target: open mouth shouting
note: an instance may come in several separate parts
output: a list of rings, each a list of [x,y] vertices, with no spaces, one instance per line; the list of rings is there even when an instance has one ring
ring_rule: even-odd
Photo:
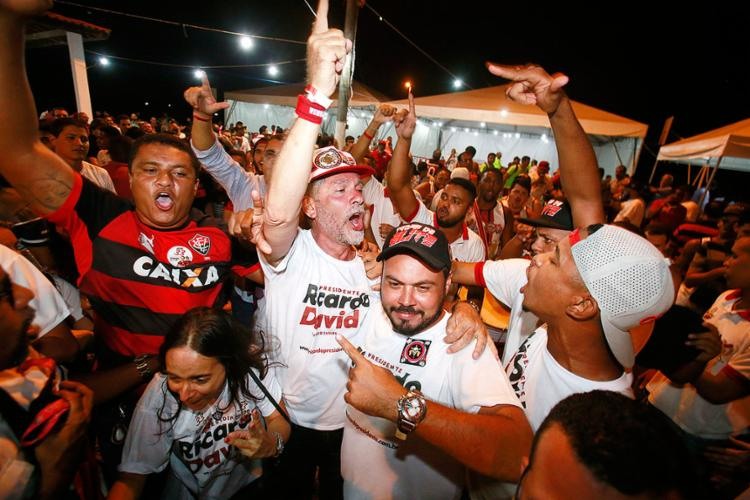
[[[164,211],[168,211],[172,209],[174,205],[174,201],[171,194],[163,191],[158,193],[155,199],[155,203],[158,209]]]
[[[358,231],[364,231],[364,213],[361,211],[353,214],[349,217],[349,222],[353,230]]]

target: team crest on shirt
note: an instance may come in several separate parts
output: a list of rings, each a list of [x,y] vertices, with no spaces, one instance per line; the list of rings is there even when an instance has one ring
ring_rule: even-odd
[[[210,238],[206,236],[200,234],[196,234],[188,241],[189,245],[195,250],[202,255],[206,256],[210,250],[211,244]]]
[[[167,254],[167,259],[173,266],[178,267],[184,267],[192,263],[193,258],[193,254],[187,247],[181,246],[175,246],[170,248]]]
[[[417,340],[408,338],[402,351],[400,362],[407,364],[421,366],[425,366],[429,348],[432,341],[430,340]]]
[[[138,237],[139,244],[146,249],[149,253],[154,254],[154,245],[153,247],[155,237],[152,235],[150,238],[141,232]]]

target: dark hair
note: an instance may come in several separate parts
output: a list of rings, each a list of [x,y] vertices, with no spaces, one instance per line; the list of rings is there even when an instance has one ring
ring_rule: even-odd
[[[106,125],[100,128],[101,133],[111,139],[112,138],[117,137],[122,135],[122,132],[118,128],[111,125]]]
[[[345,137],[345,141],[352,140],[352,141],[356,138],[352,137],[354,136],[348,135]]]
[[[493,167],[488,166],[488,168],[482,173],[480,177],[480,181],[484,179],[487,175],[492,174],[494,174],[498,176],[501,183],[503,180],[503,176],[501,171],[500,170]]]
[[[532,446],[532,462],[538,443],[546,430],[554,425],[558,425],[567,437],[578,461],[598,480],[611,486],[626,496],[647,493],[660,496],[677,491],[685,498],[696,498],[700,496],[695,479],[694,465],[690,460],[687,448],[666,417],[654,408],[630,399],[621,394],[609,391],[597,390],[591,392],[574,394],[560,401],[550,412],[536,433]]]
[[[79,128],[87,129],[87,124],[80,120],[74,118],[68,117],[55,119],[50,125],[49,130],[55,137],[59,137],[65,127],[72,126]]]
[[[189,155],[191,164],[196,176],[200,173],[201,166],[199,161],[189,144],[185,141],[180,139],[173,135],[164,133],[159,133],[155,134],[148,134],[144,135],[135,141],[132,146],[128,163],[129,170],[132,170],[133,162],[142,146],[154,144],[158,144],[172,147]]]
[[[467,152],[471,154],[472,158],[476,155],[476,149],[472,146],[471,145],[466,147],[465,152]]]
[[[459,186],[465,190],[470,194],[470,198],[469,203],[472,203],[476,197],[477,193],[476,188],[472,182],[466,179],[458,177],[457,178],[453,178],[449,180],[448,184],[451,184]]]
[[[511,190],[515,185],[519,185],[524,188],[530,193],[531,191],[531,180],[529,176],[525,174],[521,174],[516,177],[511,186]]]
[[[130,155],[134,140],[129,137],[119,135],[110,139],[108,150],[110,156],[113,161],[121,163],[127,163]]]
[[[124,135],[134,140],[136,140],[142,136],[146,134],[145,133],[140,127],[136,126],[131,126],[125,131]]]
[[[264,353],[264,345],[262,336],[254,335],[253,331],[236,320],[228,313],[218,308],[198,307],[188,311],[172,326],[159,351],[159,358],[162,367],[166,368],[166,354],[171,349],[185,346],[206,357],[214,358],[223,365],[226,373],[226,382],[229,388],[230,399],[228,404],[236,403],[243,397],[257,400],[248,387],[247,376],[249,370],[254,367],[259,373],[260,378],[265,377],[268,367]],[[174,422],[182,406],[177,397],[178,408],[174,415],[164,415],[167,400],[165,396],[162,406],[157,413],[159,420],[166,422]]]

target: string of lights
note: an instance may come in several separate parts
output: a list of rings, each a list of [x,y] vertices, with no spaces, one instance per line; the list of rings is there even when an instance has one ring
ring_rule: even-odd
[[[365,3],[365,7],[373,13],[378,19],[380,21],[384,23],[396,33],[441,69],[453,78],[453,87],[457,89],[464,86],[472,90],[473,88],[452,72],[413,41],[386,19],[377,11],[372,6],[369,2]]]
[[[83,4],[66,0],[57,0],[58,4],[70,6],[147,21],[181,27],[185,31],[191,29],[213,32],[240,37],[239,44],[245,50],[251,49],[253,45],[253,39],[267,40],[302,45],[306,45],[305,41],[294,40],[285,38],[243,33],[222,29],[180,22],[135,14]],[[474,89],[407,36],[392,23],[381,15],[368,1],[364,6],[370,11],[382,22],[443,71],[452,77],[454,90],[464,87]],[[279,71],[271,69],[284,64],[299,62],[306,59],[298,59],[290,61],[247,65],[200,66],[205,69],[216,68],[239,68],[268,67],[270,75],[275,76]],[[196,66],[142,60],[122,57],[108,56],[95,53],[99,56],[139,63],[175,67],[193,68]],[[307,0],[303,0],[314,17],[316,12]]]
[[[306,45],[305,41],[294,40],[285,38],[268,36],[253,34],[251,35],[227,30],[168,20],[134,14],[73,2],[62,0],[56,0],[57,4],[72,6],[100,12],[132,18],[142,20],[166,24],[183,28],[183,30],[188,28],[192,29],[219,33],[253,39],[267,40],[302,45]]]
[[[235,65],[191,65],[154,61],[110,55],[95,51],[87,50],[85,52],[98,56],[101,64],[106,65],[108,64],[101,61],[101,58],[119,60],[130,62],[153,65],[171,67],[197,69],[197,70],[216,69],[246,68],[271,67],[304,62],[305,58],[283,61],[266,63]]]

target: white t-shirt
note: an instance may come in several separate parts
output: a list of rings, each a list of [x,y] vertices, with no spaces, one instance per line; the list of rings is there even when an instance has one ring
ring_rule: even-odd
[[[449,315],[445,314],[436,324],[424,331],[409,337],[394,332],[386,315],[381,308],[373,314],[373,327],[367,331],[362,346],[365,357],[374,363],[390,370],[406,388],[420,390],[427,399],[470,413],[477,413],[481,407],[500,405],[520,405],[501,367],[487,349],[477,361],[472,359],[472,346],[467,347],[455,354],[446,353],[448,345],[443,340]],[[377,498],[413,499],[417,498],[448,499],[460,498],[465,478],[465,466],[421,440],[412,438],[402,442],[395,438],[396,424],[390,421],[366,415],[348,406],[341,455],[344,495],[346,499]]]
[[[524,259],[504,259],[496,261],[487,261],[479,264],[481,273],[477,272],[476,274],[483,277],[485,283],[479,283],[480,286],[485,286],[495,298],[510,308],[510,313],[506,343],[502,355],[502,365],[506,366],[525,339],[534,332],[538,325],[538,319],[533,313],[523,310],[522,304],[524,297],[520,290],[527,282],[526,271],[531,261]]]
[[[744,431],[750,426],[750,395],[725,404],[712,404],[699,395],[693,385],[687,384],[681,386],[674,384],[660,372],[646,385],[650,393],[649,401],[667,415],[678,425],[688,433],[708,439],[724,439],[733,434]],[[715,326],[719,332],[723,345],[721,354],[709,362],[706,368],[714,375],[723,371],[728,376],[745,384],[750,384],[750,320],[748,311],[742,311],[744,317],[732,308],[741,296],[737,289],[721,294],[704,316],[704,321]]]
[[[46,334],[69,316],[70,312],[61,295],[54,286],[34,265],[21,255],[0,244],[0,265],[9,276],[11,281],[30,290],[34,295],[29,304],[35,311],[35,317],[33,323],[40,328],[38,338]]]
[[[107,170],[103,168],[84,161],[82,163],[82,167],[80,174],[99,186],[116,194],[117,194],[114,187],[113,182]]]
[[[265,182],[256,175],[246,171],[226,152],[217,139],[208,150],[198,150],[191,142],[191,146],[200,162],[209,173],[224,189],[233,205],[235,212],[246,210],[253,207],[251,194],[253,190],[257,190],[261,198],[265,198],[266,190]]]
[[[281,364],[275,368],[292,421],[299,425],[319,430],[332,430],[342,428],[345,420],[345,386],[348,379],[349,359],[335,340],[335,334],[340,333],[354,343],[359,343],[358,337],[373,307],[379,307],[379,294],[373,293],[361,259],[357,257],[349,261],[339,260],[327,254],[318,246],[309,230],[300,230],[288,254],[277,265],[272,266],[259,254],[265,278],[266,319],[273,360]]]
[[[229,498],[237,491],[259,477],[262,470],[260,460],[247,459],[234,447],[225,443],[224,439],[231,431],[245,429],[251,422],[251,412],[256,406],[265,418],[276,410],[248,374],[247,381],[250,392],[259,400],[255,401],[240,396],[240,402],[229,405],[229,388],[226,382],[222,393],[215,403],[199,413],[183,407],[173,422],[160,422],[158,411],[162,411],[162,419],[173,415],[177,408],[177,401],[168,390],[166,376],[157,372],[147,387],[137,405],[130,424],[119,471],[145,475],[161,472],[169,464],[170,472],[162,497],[172,499],[220,499]],[[261,381],[276,401],[282,396],[279,385],[270,373]]]
[[[501,238],[505,225],[505,219],[503,207],[502,203],[496,202],[494,207],[488,214],[488,222],[481,221],[486,238],[489,242],[488,255],[488,260],[493,260],[496,256],[501,248]],[[467,212],[465,222],[467,226],[480,235],[478,223],[475,214],[480,212],[478,206],[475,201],[474,207]]]
[[[463,223],[462,234],[459,238],[450,243],[452,258],[462,262],[477,262],[485,260],[485,249],[484,244],[480,237]],[[414,216],[405,222],[416,222],[431,225],[439,229],[436,214],[428,209],[422,202],[419,202],[418,210]]]
[[[363,192],[363,196],[366,204],[371,207],[371,228],[377,244],[381,248],[383,248],[384,240],[380,234],[379,228],[380,224],[387,224],[396,227],[400,226],[402,222],[400,216],[393,206],[386,188],[372,175],[368,182],[364,185]]]
[[[567,370],[556,361],[547,349],[547,332],[545,326],[539,328],[524,341],[506,367],[506,371],[512,386],[524,407],[533,431],[537,430],[546,416],[558,402],[572,394],[589,392],[596,389],[618,392],[633,399],[631,387],[632,375],[626,371],[616,379],[608,381],[595,381],[586,379]]]
[[[645,204],[643,200],[639,198],[627,200],[621,203],[621,208],[615,217],[614,222],[617,222],[626,220],[635,226],[640,227],[645,213]]]

